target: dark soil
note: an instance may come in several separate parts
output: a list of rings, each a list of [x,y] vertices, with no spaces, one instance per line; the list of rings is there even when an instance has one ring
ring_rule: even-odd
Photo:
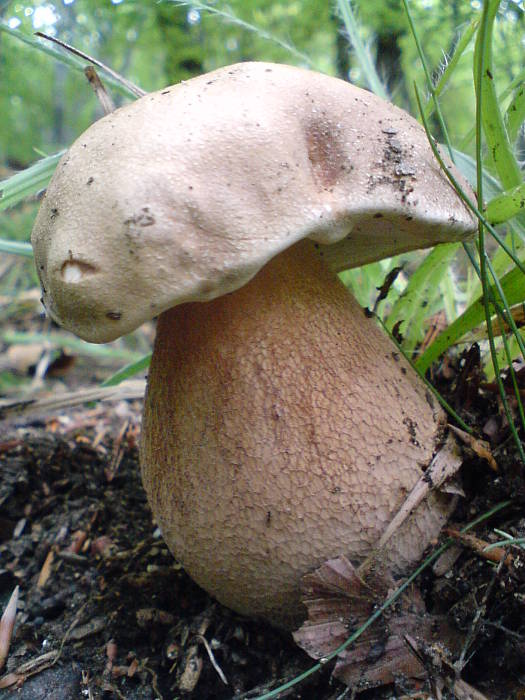
[[[74,698],[207,699],[258,697],[311,667],[314,662],[295,646],[291,637],[256,621],[244,619],[217,604],[193,583],[169,553],[151,519],[140,481],[137,453],[139,402],[70,410],[49,417],[6,422],[0,430],[0,610],[4,608],[15,586],[20,585],[19,613],[4,675],[0,677],[0,695],[7,700],[57,700]],[[476,543],[459,541],[445,573],[439,577],[429,569],[422,576],[419,583],[429,609],[446,615],[466,646],[461,678],[488,698],[525,698],[525,582],[523,549],[509,548],[499,564],[473,548]],[[491,517],[474,527],[470,532],[485,543],[504,539],[498,530],[516,537],[525,535],[523,471],[492,386],[480,384],[478,361],[444,365],[435,379],[464,418],[484,438],[490,437],[498,472],[466,446],[463,474],[464,497],[460,498],[451,528],[459,529],[501,503],[510,502]],[[367,691],[362,697],[368,700],[395,697],[436,698],[436,686],[443,686],[443,697],[453,697],[454,667],[460,653],[450,657],[444,648],[438,665],[426,659],[429,675],[426,681],[400,680],[395,686]],[[330,678],[332,662],[280,697],[326,700],[353,696],[351,691]]]

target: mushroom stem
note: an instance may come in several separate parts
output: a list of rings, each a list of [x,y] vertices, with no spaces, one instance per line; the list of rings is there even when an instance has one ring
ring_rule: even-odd
[[[443,414],[422,383],[394,346],[323,263],[313,243],[304,240],[272,259],[245,287],[210,302],[183,304],[163,313],[159,318],[144,413],[141,457],[144,486],[166,542],[191,576],[222,603],[242,613],[263,616],[283,626],[294,625],[305,614],[298,597],[301,575],[340,554],[361,562],[371,551],[427,465],[442,438]],[[390,541],[385,557],[397,571],[417,559],[431,538],[437,534],[448,509],[448,500],[434,495]]]

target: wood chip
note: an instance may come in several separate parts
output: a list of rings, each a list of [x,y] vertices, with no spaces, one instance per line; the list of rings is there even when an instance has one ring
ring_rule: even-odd
[[[0,620],[0,670],[2,669],[6,662],[11,642],[16,616],[19,592],[19,586],[17,585],[11,594],[10,599]]]
[[[476,455],[487,462],[493,471],[498,472],[499,470],[497,463],[493,456],[488,443],[480,439],[478,439],[453,425],[449,425],[450,428],[464,444],[474,451]]]
[[[37,582],[37,587],[41,589],[45,586],[50,577],[52,564],[54,560],[55,553],[53,548],[51,548],[48,553],[45,560],[40,572]]]
[[[102,617],[95,617],[87,623],[79,626],[72,629],[69,635],[69,638],[74,641],[78,641],[103,631],[106,626],[106,619]]]
[[[444,534],[452,537],[464,545],[468,547],[487,560],[495,563],[499,563],[503,560],[506,566],[512,566],[513,558],[504,547],[494,547],[487,549],[491,544],[469,533],[463,533],[457,530],[450,528],[444,529]]]

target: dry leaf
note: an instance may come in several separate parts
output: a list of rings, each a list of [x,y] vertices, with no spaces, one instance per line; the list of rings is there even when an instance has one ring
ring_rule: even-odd
[[[361,626],[396,587],[392,577],[376,563],[365,572],[355,568],[344,556],[328,561],[315,571],[303,577],[304,603],[308,611],[308,620],[293,635],[296,643],[315,659],[325,658],[336,650],[356,630]],[[424,675],[424,668],[409,650],[404,640],[406,634],[431,640],[435,635],[446,636],[449,642],[454,638],[441,618],[426,614],[425,607],[418,590],[411,586],[385,614],[370,627],[348,648],[338,654],[333,676],[350,686],[359,689],[392,683],[401,673],[412,678]]]

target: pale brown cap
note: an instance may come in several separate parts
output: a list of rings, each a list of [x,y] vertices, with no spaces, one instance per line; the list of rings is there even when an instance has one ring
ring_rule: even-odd
[[[246,63],[230,66],[146,96],[94,123],[73,145],[63,157],[50,184],[34,226],[32,240],[45,304],[52,318],[78,335],[93,342],[106,342],[128,332],[162,311],[184,302],[209,300],[243,286],[270,259],[303,237],[312,238],[332,269],[339,270],[437,243],[463,240],[475,231],[475,222],[436,162],[422,127],[404,111],[346,82],[317,73],[283,65]]]

